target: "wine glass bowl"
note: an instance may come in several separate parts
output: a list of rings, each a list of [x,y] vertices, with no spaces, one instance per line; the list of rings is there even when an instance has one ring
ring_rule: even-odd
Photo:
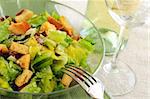
[[[127,21],[131,21],[133,18],[135,14],[138,9],[140,4],[140,0],[105,0],[106,5],[108,8],[108,10],[112,10],[108,12],[111,13],[112,13],[112,12],[117,15],[117,16],[121,18],[121,20]],[[115,18],[112,16],[111,14],[112,18]],[[117,22],[118,24],[119,19]]]

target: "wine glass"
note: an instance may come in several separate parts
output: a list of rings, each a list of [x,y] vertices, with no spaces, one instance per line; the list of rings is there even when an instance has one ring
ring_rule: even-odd
[[[118,57],[120,50],[122,42],[123,43],[125,39],[123,39],[128,33],[125,31],[128,26],[127,24],[134,18],[134,14],[138,7],[139,1],[140,0],[105,0],[106,5],[108,9],[108,11],[111,17],[117,22],[120,27],[120,32],[118,37],[117,48],[116,48],[111,60],[106,61],[104,65],[102,70],[101,71],[101,79],[103,82],[106,88],[106,91],[115,96],[119,95],[123,95],[128,93],[133,90],[136,82],[136,78],[134,73],[130,67],[125,63],[124,63],[116,58]]]

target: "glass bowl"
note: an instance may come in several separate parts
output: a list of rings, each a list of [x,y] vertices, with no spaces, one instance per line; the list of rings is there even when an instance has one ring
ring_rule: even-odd
[[[83,15],[74,9],[59,3],[48,0],[0,0],[0,16],[15,16],[16,13],[22,9],[26,8],[29,9],[38,14],[46,10],[47,11],[50,13],[54,12],[54,11],[61,15],[63,15],[67,18],[70,23],[74,28],[76,31],[76,33],[81,33],[79,34],[83,37],[89,36],[92,37],[95,41],[96,42],[94,51],[90,54],[87,61],[91,68],[91,72],[94,74],[98,71],[101,66],[104,56],[104,47],[102,39],[97,30],[91,21]],[[23,93],[15,91],[10,91],[0,88],[0,99],[54,99],[61,99],[80,99],[82,96],[82,99],[86,99],[90,98],[83,90],[79,85],[76,85],[69,88],[62,90],[49,93],[37,93],[39,94],[32,93]]]

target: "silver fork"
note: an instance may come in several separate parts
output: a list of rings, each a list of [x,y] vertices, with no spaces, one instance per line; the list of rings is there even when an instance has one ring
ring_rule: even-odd
[[[74,66],[67,66],[64,71],[65,73],[71,77],[80,84],[83,89],[85,89],[86,92],[92,97],[98,99],[104,99],[104,87],[101,81],[97,78],[91,75],[86,71],[78,67]]]

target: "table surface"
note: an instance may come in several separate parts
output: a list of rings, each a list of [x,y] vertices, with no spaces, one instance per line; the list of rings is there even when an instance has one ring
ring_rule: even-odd
[[[126,48],[121,54],[119,58],[125,62],[130,65],[130,66],[133,70],[135,73],[137,78],[137,82],[135,88],[131,93],[121,97],[117,97],[114,99],[150,99],[150,71],[149,73],[150,67],[150,34],[147,32],[150,32],[150,30],[148,30],[148,28],[150,29],[150,25],[146,25],[138,27],[137,27],[132,30],[130,35],[128,44]]]
[[[149,92],[150,86],[150,80],[149,78],[150,74],[149,69],[150,71],[150,62],[149,57],[150,59],[150,52],[149,54],[150,48],[150,41],[149,43],[150,34],[148,33],[148,29],[150,25],[148,26],[142,26],[134,28],[129,38],[128,46],[127,47],[120,57],[123,60],[130,65],[134,72],[135,72],[137,79],[137,83],[134,90],[129,94],[128,95],[116,98],[117,99],[150,99],[150,90]]]
[[[120,53],[119,58],[121,60],[130,65],[131,69],[132,68],[136,75],[137,81],[135,88],[132,92],[126,95],[118,97],[114,97],[114,99],[150,99],[150,71],[149,73],[150,67],[150,40],[149,42],[150,34],[148,33],[148,29],[150,25],[146,25],[142,26],[133,28],[130,34],[128,43],[126,48]],[[97,75],[99,75],[98,73]]]

